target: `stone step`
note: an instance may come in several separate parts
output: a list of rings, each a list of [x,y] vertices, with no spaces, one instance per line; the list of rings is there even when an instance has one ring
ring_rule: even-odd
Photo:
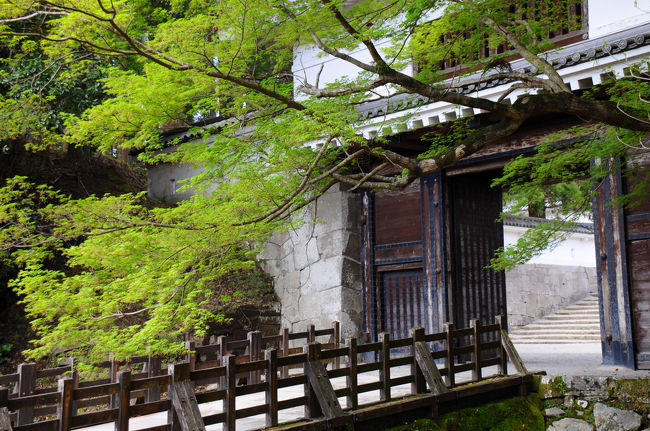
[[[573,316],[592,315],[599,315],[598,310],[591,309],[573,310],[568,310],[564,309],[566,310],[559,311],[554,314],[557,315],[569,315]]]
[[[550,324],[543,324],[535,323],[528,325],[524,327],[516,328],[515,331],[525,330],[540,329],[570,330],[600,330],[600,323],[579,324],[573,324],[573,322],[562,323],[552,322],[548,323]]]
[[[582,341],[587,340],[600,341],[600,336],[591,335],[587,334],[583,335],[572,335],[550,334],[546,336],[542,335],[514,335],[510,338],[513,342],[537,340],[543,340],[547,341],[552,339],[553,340],[578,341],[578,340]]]
[[[553,315],[545,316],[543,320],[552,320],[556,321],[558,320],[562,321],[566,320],[575,321],[586,322],[599,321],[599,317],[598,313],[593,315],[581,315],[577,316],[567,315]]]

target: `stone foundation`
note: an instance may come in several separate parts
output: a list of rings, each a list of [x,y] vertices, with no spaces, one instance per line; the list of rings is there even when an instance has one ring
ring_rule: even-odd
[[[592,267],[537,264],[523,264],[506,273],[506,286],[508,317],[509,327],[526,325],[539,318],[557,311],[564,307],[580,300],[592,293],[597,293],[597,282],[596,269]]]
[[[361,336],[363,316],[362,303],[362,285],[360,255],[361,236],[360,231],[360,195],[346,192],[343,186],[335,186],[327,193],[300,213],[302,223],[295,218],[290,231],[273,236],[261,256],[263,269],[274,278],[275,291],[282,305],[281,318],[282,326],[294,331],[304,330],[311,324],[316,325],[317,329],[330,327],[335,319],[341,323],[341,336],[346,337]]]

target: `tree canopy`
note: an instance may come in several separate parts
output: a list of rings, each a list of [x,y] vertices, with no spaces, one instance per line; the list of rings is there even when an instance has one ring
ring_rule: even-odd
[[[122,357],[138,352],[173,353],[182,348],[179,342],[184,332],[204,330],[210,320],[222,318],[214,304],[225,301],[210,283],[217,276],[252,265],[256,250],[271,233],[288,228],[287,218],[337,183],[376,189],[402,189],[421,176],[444,168],[515,133],[524,123],[549,114],[575,115],[586,123],[571,136],[605,136],[608,145],[591,145],[603,139],[582,139],[579,144],[541,151],[539,157],[554,161],[533,180],[533,188],[566,179],[566,167],[596,157],[615,158],[644,139],[650,129],[647,82],[642,65],[630,78],[609,83],[585,95],[575,95],[542,54],[554,46],[548,35],[581,27],[579,15],[566,13],[577,1],[538,0],[534,11],[517,1],[387,0],[361,1],[319,0],[0,0],[0,33],[4,44],[3,75],[8,89],[0,98],[0,117],[12,120],[1,139],[29,136],[25,141],[51,145],[91,146],[105,152],[115,147],[136,148],[146,163],[164,161],[202,166],[202,172],[186,184],[202,193],[171,208],[152,208],[141,195],[104,196],[72,201],[47,187],[30,185],[26,179],[8,181],[1,193],[2,251],[24,267],[14,285],[21,292],[41,338],[32,354],[67,352],[94,360],[111,351]],[[429,148],[417,155],[393,149],[382,136],[366,137],[357,130],[372,120],[360,116],[358,106],[399,93],[418,95],[428,102],[443,102],[484,111],[489,122],[481,127],[462,126],[446,139],[432,139]],[[60,91],[43,92],[19,76],[30,61],[39,63],[36,73],[60,85],[72,82],[102,83],[101,90],[80,109],[60,109],[56,122],[32,121],[28,118],[62,100]],[[311,50],[355,66],[360,72],[325,85],[292,67],[296,50]],[[460,92],[460,86],[496,80],[510,81],[510,91],[526,89],[531,91],[511,104]],[[211,128],[196,129],[204,137],[190,142],[165,141],[164,132],[169,124],[193,125],[212,116],[223,120]],[[502,180],[514,186],[531,165],[522,159]],[[507,65],[514,55],[529,61],[532,73],[511,70]],[[16,202],[45,199],[51,204],[36,212]],[[55,257],[66,259],[66,271],[48,269],[47,261]],[[532,192],[522,189],[513,193],[529,198]],[[447,68],[451,57],[456,65],[451,74]],[[410,73],[412,63],[418,64],[417,73]],[[173,152],[159,150],[177,144]],[[480,55],[491,48],[497,55]],[[87,96],[92,88],[81,86]]]

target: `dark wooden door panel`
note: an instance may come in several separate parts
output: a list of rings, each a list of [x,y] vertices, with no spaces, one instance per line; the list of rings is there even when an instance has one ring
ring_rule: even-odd
[[[409,337],[410,328],[426,326],[426,299],[424,278],[422,268],[410,270],[381,272],[379,276],[381,285],[382,301],[382,326],[383,330],[390,333],[392,339]]]

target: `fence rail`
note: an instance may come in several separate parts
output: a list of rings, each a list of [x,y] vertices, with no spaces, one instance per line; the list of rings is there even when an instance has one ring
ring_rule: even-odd
[[[443,394],[456,385],[456,374],[472,370],[472,382],[485,379],[482,372],[485,367],[497,365],[499,375],[506,375],[508,357],[522,376],[527,373],[506,333],[503,319],[499,317],[495,325],[480,325],[473,319],[471,328],[455,329],[449,323],[443,333],[426,335],[423,328],[412,329],[411,337],[392,340],[387,332],[380,335],[378,342],[361,344],[354,338],[347,339],[344,346],[339,345],[338,324],[331,328],[317,332],[313,327],[305,333],[290,334],[285,330],[279,337],[263,337],[249,334],[247,349],[239,355],[228,354],[212,360],[213,351],[225,351],[209,346],[194,347],[184,362],[170,364],[166,371],[153,367],[139,373],[116,369],[116,381],[81,386],[74,372],[59,378],[56,390],[36,394],[31,383],[32,394],[20,391],[11,397],[7,389],[0,390],[0,412],[12,415],[14,431],[66,430],[114,421],[116,430],[129,431],[129,418],[167,411],[167,424],[150,427],[146,431],[186,429],[201,430],[207,425],[222,423],[224,431],[235,431],[236,420],[257,415],[265,415],[265,427],[278,425],[278,411],[304,406],[304,417],[332,420],[347,417],[337,399],[344,396],[346,409],[354,410],[359,407],[359,394],[378,390],[380,401],[391,401],[394,386],[411,384],[411,394],[425,394],[428,386],[434,394]],[[15,374],[4,376],[2,382],[16,382],[19,389],[22,375],[39,375],[31,365],[23,364]],[[264,404],[236,408],[237,397],[264,392]],[[302,385],[302,396],[278,401],[278,389]],[[197,405],[221,400],[222,411],[202,416]],[[378,370],[379,381],[359,384],[359,374]],[[291,335],[299,335],[292,340],[306,339],[306,344],[298,351],[287,346]],[[410,373],[402,376],[391,375],[392,367],[410,366]],[[345,377],[346,387],[333,389],[331,379]],[[39,376],[57,377],[54,371],[45,370]],[[405,355],[391,352],[410,347],[410,353]],[[326,343],[315,342],[318,336],[330,336]],[[62,373],[71,372],[72,366],[56,368]],[[280,343],[279,348],[260,349],[272,343]],[[220,339],[216,346],[228,346],[229,340]],[[289,367],[299,367],[303,372],[289,373]],[[365,352],[365,358],[374,357],[370,362],[359,361]],[[144,358],[147,364],[157,363],[153,358]],[[435,362],[436,358],[445,363],[439,369]]]

